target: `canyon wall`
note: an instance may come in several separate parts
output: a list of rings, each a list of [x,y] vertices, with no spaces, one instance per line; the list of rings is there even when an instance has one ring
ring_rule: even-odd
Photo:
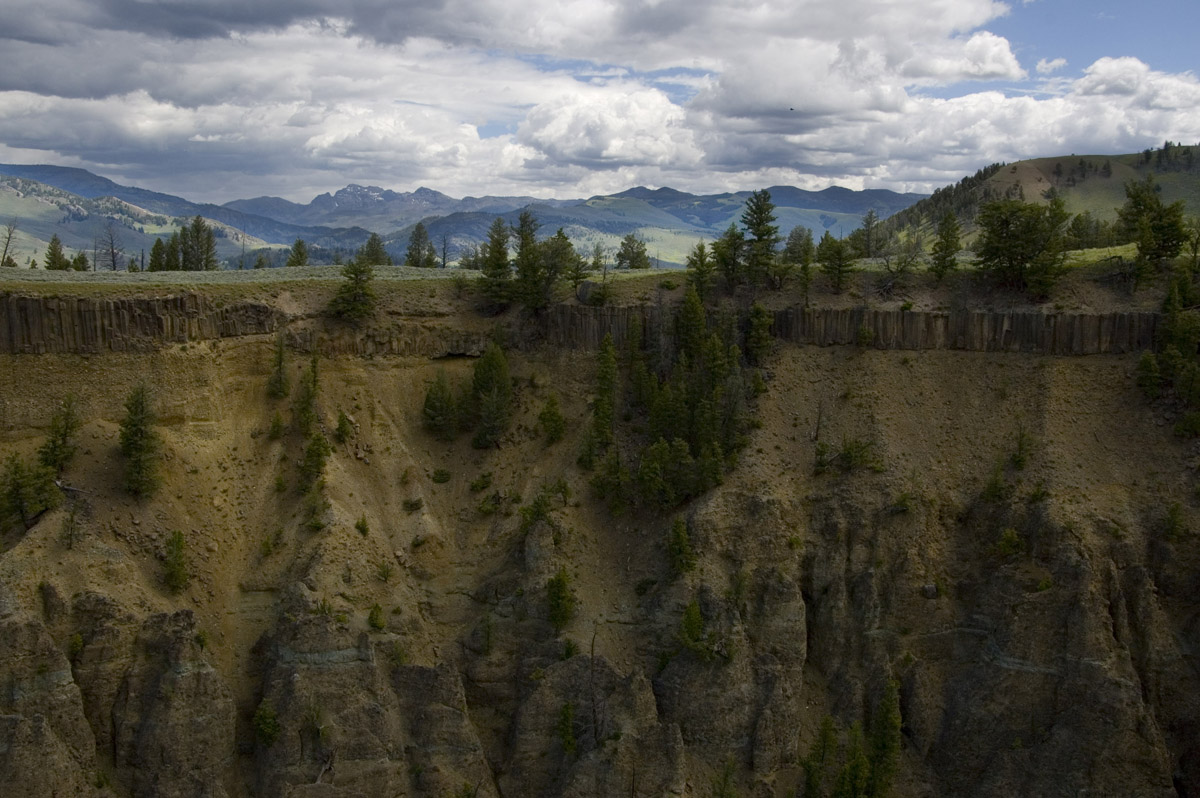
[[[774,312],[773,333],[780,339],[808,345],[863,345],[881,349],[1016,352],[1057,355],[1120,354],[1152,348],[1160,315],[1146,312],[1086,313],[1019,311],[920,311],[791,307]],[[175,297],[98,299],[0,295],[0,354],[139,351],[169,342],[185,342],[271,333],[288,325],[286,314],[262,302],[240,301],[222,303],[199,294],[187,293]],[[367,328],[289,328],[289,343],[302,351],[317,345],[328,355],[391,355],[433,357],[480,354],[491,334],[433,321],[400,320]],[[608,333],[621,347],[635,321],[650,334],[670,335],[669,308],[659,305],[597,308],[573,304],[552,305],[537,317],[512,317],[505,321],[511,341],[521,347],[545,343],[555,347],[595,349]]]

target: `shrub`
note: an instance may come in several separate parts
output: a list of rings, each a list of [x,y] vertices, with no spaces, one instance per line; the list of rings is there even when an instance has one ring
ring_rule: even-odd
[[[423,508],[423,499],[419,497],[415,498],[403,499],[402,504],[403,510],[408,513],[417,512]]]
[[[491,486],[493,477],[492,472],[485,472],[477,477],[470,483],[469,488],[472,493],[476,493],[485,490]]]
[[[559,406],[558,395],[552,393],[547,400],[538,418],[548,445],[561,440],[565,434],[566,422]]]
[[[387,626],[382,608],[379,604],[374,604],[369,611],[368,620],[368,624],[370,628],[378,631],[382,630]]]
[[[365,513],[359,516],[361,517],[355,522],[355,528],[361,536],[366,537],[369,533],[369,525]]]
[[[340,444],[344,444],[353,434],[353,426],[349,418],[343,411],[339,410],[337,425],[334,432],[335,441]]]
[[[688,534],[686,521],[682,517],[674,519],[668,538],[668,555],[672,571],[677,575],[681,575],[694,569],[696,562],[696,556],[691,546]]]
[[[253,726],[256,740],[266,747],[270,747],[278,738],[282,730],[275,710],[269,700],[263,699],[253,715]]]
[[[302,508],[304,527],[313,532],[321,531],[327,525],[326,514],[332,506],[324,494],[324,482],[319,480],[305,493]]]
[[[877,472],[883,470],[883,465],[875,453],[875,446],[873,442],[856,438],[844,437],[840,449],[835,451],[830,445],[824,442],[818,442],[816,449],[816,460],[813,473],[822,474],[834,468],[844,474],[846,474],[865,467]]]
[[[332,450],[329,444],[320,432],[313,432],[306,445],[300,467],[300,489],[307,492],[322,476],[326,461]]]
[[[167,540],[164,562],[164,584],[173,593],[178,593],[186,587],[189,579],[187,569],[184,538],[181,532],[177,530],[171,533]]]
[[[1136,382],[1143,392],[1147,399],[1155,399],[1161,394],[1162,376],[1160,372],[1158,360],[1153,352],[1145,351],[1138,362],[1136,373]]]
[[[1005,557],[1011,556],[1020,552],[1024,547],[1024,543],[1016,529],[1012,527],[1008,527],[1003,530],[1000,537],[994,547],[994,551],[998,556]]]
[[[433,471],[431,478],[434,483],[441,484],[449,482],[452,476],[451,472],[449,470],[440,468]]]
[[[548,607],[548,617],[556,632],[560,632],[567,626],[574,616],[577,604],[577,599],[572,589],[570,577],[565,568],[559,570],[557,574],[548,581],[546,586]]]
[[[576,754],[577,744],[574,729],[574,706],[570,701],[561,706],[557,726],[558,735],[564,754],[570,756]]]
[[[278,410],[273,414],[268,433],[269,440],[277,440],[282,437],[285,427],[282,415]]]
[[[1166,539],[1173,542],[1178,541],[1184,534],[1186,530],[1182,507],[1179,501],[1171,504],[1167,511],[1163,524],[1163,534]]]

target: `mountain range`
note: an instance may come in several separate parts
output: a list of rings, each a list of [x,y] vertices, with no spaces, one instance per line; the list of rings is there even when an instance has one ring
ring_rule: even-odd
[[[630,232],[646,241],[649,253],[663,265],[680,264],[697,240],[715,238],[731,224],[737,223],[750,192],[696,195],[669,188],[636,187],[614,195],[568,200],[550,200],[524,196],[452,197],[426,187],[402,193],[375,186],[352,185],[301,204],[273,196],[236,200],[220,205],[197,203],[177,196],[119,184],[83,169],[43,165],[0,165],[0,218],[16,220],[20,232],[15,243],[21,263],[41,252],[52,235],[58,235],[68,250],[88,250],[109,220],[120,225],[124,245],[130,254],[149,247],[155,238],[168,234],[187,218],[200,214],[216,229],[220,257],[236,260],[244,250],[279,249],[301,237],[319,254],[349,254],[373,232],[381,234],[391,254],[401,258],[415,224],[423,221],[437,246],[444,244],[452,261],[464,247],[483,241],[488,227],[498,215],[513,223],[526,209],[535,215],[545,233],[562,228],[581,250],[589,251],[596,243],[613,249]],[[920,194],[902,194],[885,190],[852,191],[838,186],[815,192],[784,186],[769,187],[782,235],[799,225],[843,235],[856,228],[869,210],[883,219],[925,197]]]

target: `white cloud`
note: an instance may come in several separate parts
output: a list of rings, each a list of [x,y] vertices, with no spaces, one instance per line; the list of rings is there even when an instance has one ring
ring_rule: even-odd
[[[1036,71],[1042,75],[1049,75],[1062,69],[1067,65],[1066,59],[1061,57],[1050,60],[1043,58],[1039,60],[1036,66]]]
[[[642,183],[722,191],[778,183],[932,189],[990,162],[1062,152],[1133,150],[1167,138],[1193,140],[1200,125],[1200,85],[1192,74],[1166,75],[1133,58],[1099,58],[1078,80],[1039,78],[1033,86],[1054,91],[1034,98],[1010,91],[1028,79],[1008,41],[985,28],[1010,8],[993,0],[928,0],[920,4],[878,0],[655,0],[445,0],[441,3],[311,0],[212,3],[200,20],[193,4],[149,5],[132,0],[48,0],[14,0],[0,8],[0,35],[7,66],[0,74],[0,143],[15,158],[90,166],[112,177],[207,200],[274,192],[297,200],[356,181],[407,190],[423,183],[454,194],[534,193],[574,196]],[[1051,76],[1066,61],[1042,59],[1035,72]]]

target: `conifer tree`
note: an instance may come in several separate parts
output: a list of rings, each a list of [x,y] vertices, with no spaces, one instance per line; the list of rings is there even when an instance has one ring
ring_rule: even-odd
[[[124,487],[135,496],[141,498],[151,495],[158,486],[158,462],[161,444],[158,434],[153,428],[156,418],[152,405],[152,399],[149,388],[141,382],[131,393],[125,402],[126,414],[120,425],[120,450],[124,458]]]
[[[746,204],[741,220],[747,236],[746,257],[746,277],[752,285],[757,285],[764,280],[775,257],[777,247],[780,241],[779,229],[775,222],[775,207],[767,190],[763,189],[752,193]]]
[[[459,428],[459,420],[455,398],[444,369],[439,369],[434,381],[427,390],[424,401],[422,413],[423,425],[438,438],[446,441],[453,440]]]
[[[437,255],[436,250],[430,238],[426,226],[421,222],[417,222],[411,234],[404,262],[404,266],[419,268],[435,268],[437,264]]]
[[[507,360],[499,346],[493,342],[475,365],[472,381],[472,395],[475,405],[474,409],[478,425],[471,444],[477,448],[489,448],[496,445],[508,426],[512,400],[512,386]]]
[[[689,284],[693,287],[701,300],[705,300],[711,290],[714,274],[714,265],[704,242],[700,240],[688,255],[686,265]]]
[[[282,332],[277,337],[274,351],[272,372],[267,385],[268,396],[274,399],[281,399],[287,396],[290,390],[285,361],[285,344]]]
[[[65,255],[61,241],[55,233],[50,240],[47,247],[44,258],[44,268],[48,270],[57,270],[64,271],[70,269],[71,263],[69,259]]]
[[[331,315],[356,325],[373,313],[377,299],[375,290],[372,284],[374,277],[374,267],[360,256],[344,266],[341,273],[345,279],[328,306]]]
[[[15,453],[6,458],[0,477],[0,529],[27,529],[39,514],[58,505],[61,495],[54,483],[54,472],[49,468],[40,464],[28,464]]]
[[[508,226],[501,217],[497,217],[489,228],[488,237],[480,252],[481,269],[480,286],[481,293],[492,303],[501,304],[511,299],[511,286],[512,278],[509,260],[508,245],[511,233]]]
[[[41,465],[51,470],[56,474],[61,474],[73,458],[78,448],[74,439],[82,424],[78,411],[77,400],[73,394],[67,394],[51,417],[47,439],[37,453]]]
[[[560,408],[557,393],[551,393],[539,415],[538,419],[546,438],[547,445],[552,444],[562,439],[566,429],[566,422]]]
[[[870,755],[870,775],[867,795],[871,798],[885,798],[890,792],[899,764],[901,740],[901,720],[899,698],[899,684],[894,680],[888,680],[883,694],[876,708],[871,726]]]
[[[957,255],[961,248],[960,238],[961,230],[957,217],[952,211],[947,211],[939,222],[937,230],[937,239],[933,245],[930,269],[940,283],[947,273],[956,268],[957,264]]]
[[[834,238],[831,233],[827,230],[822,237],[817,249],[817,259],[820,263],[822,270],[830,280],[835,292],[840,293],[844,290],[847,281],[853,269],[853,258],[848,243],[841,239]]]
[[[597,385],[593,411],[591,434],[596,444],[603,450],[613,441],[613,426],[615,418],[617,367],[615,348],[611,335],[606,335],[597,356]]]
[[[307,245],[303,239],[297,238],[292,247],[286,262],[286,267],[300,267],[307,266],[309,262],[309,253]]]

